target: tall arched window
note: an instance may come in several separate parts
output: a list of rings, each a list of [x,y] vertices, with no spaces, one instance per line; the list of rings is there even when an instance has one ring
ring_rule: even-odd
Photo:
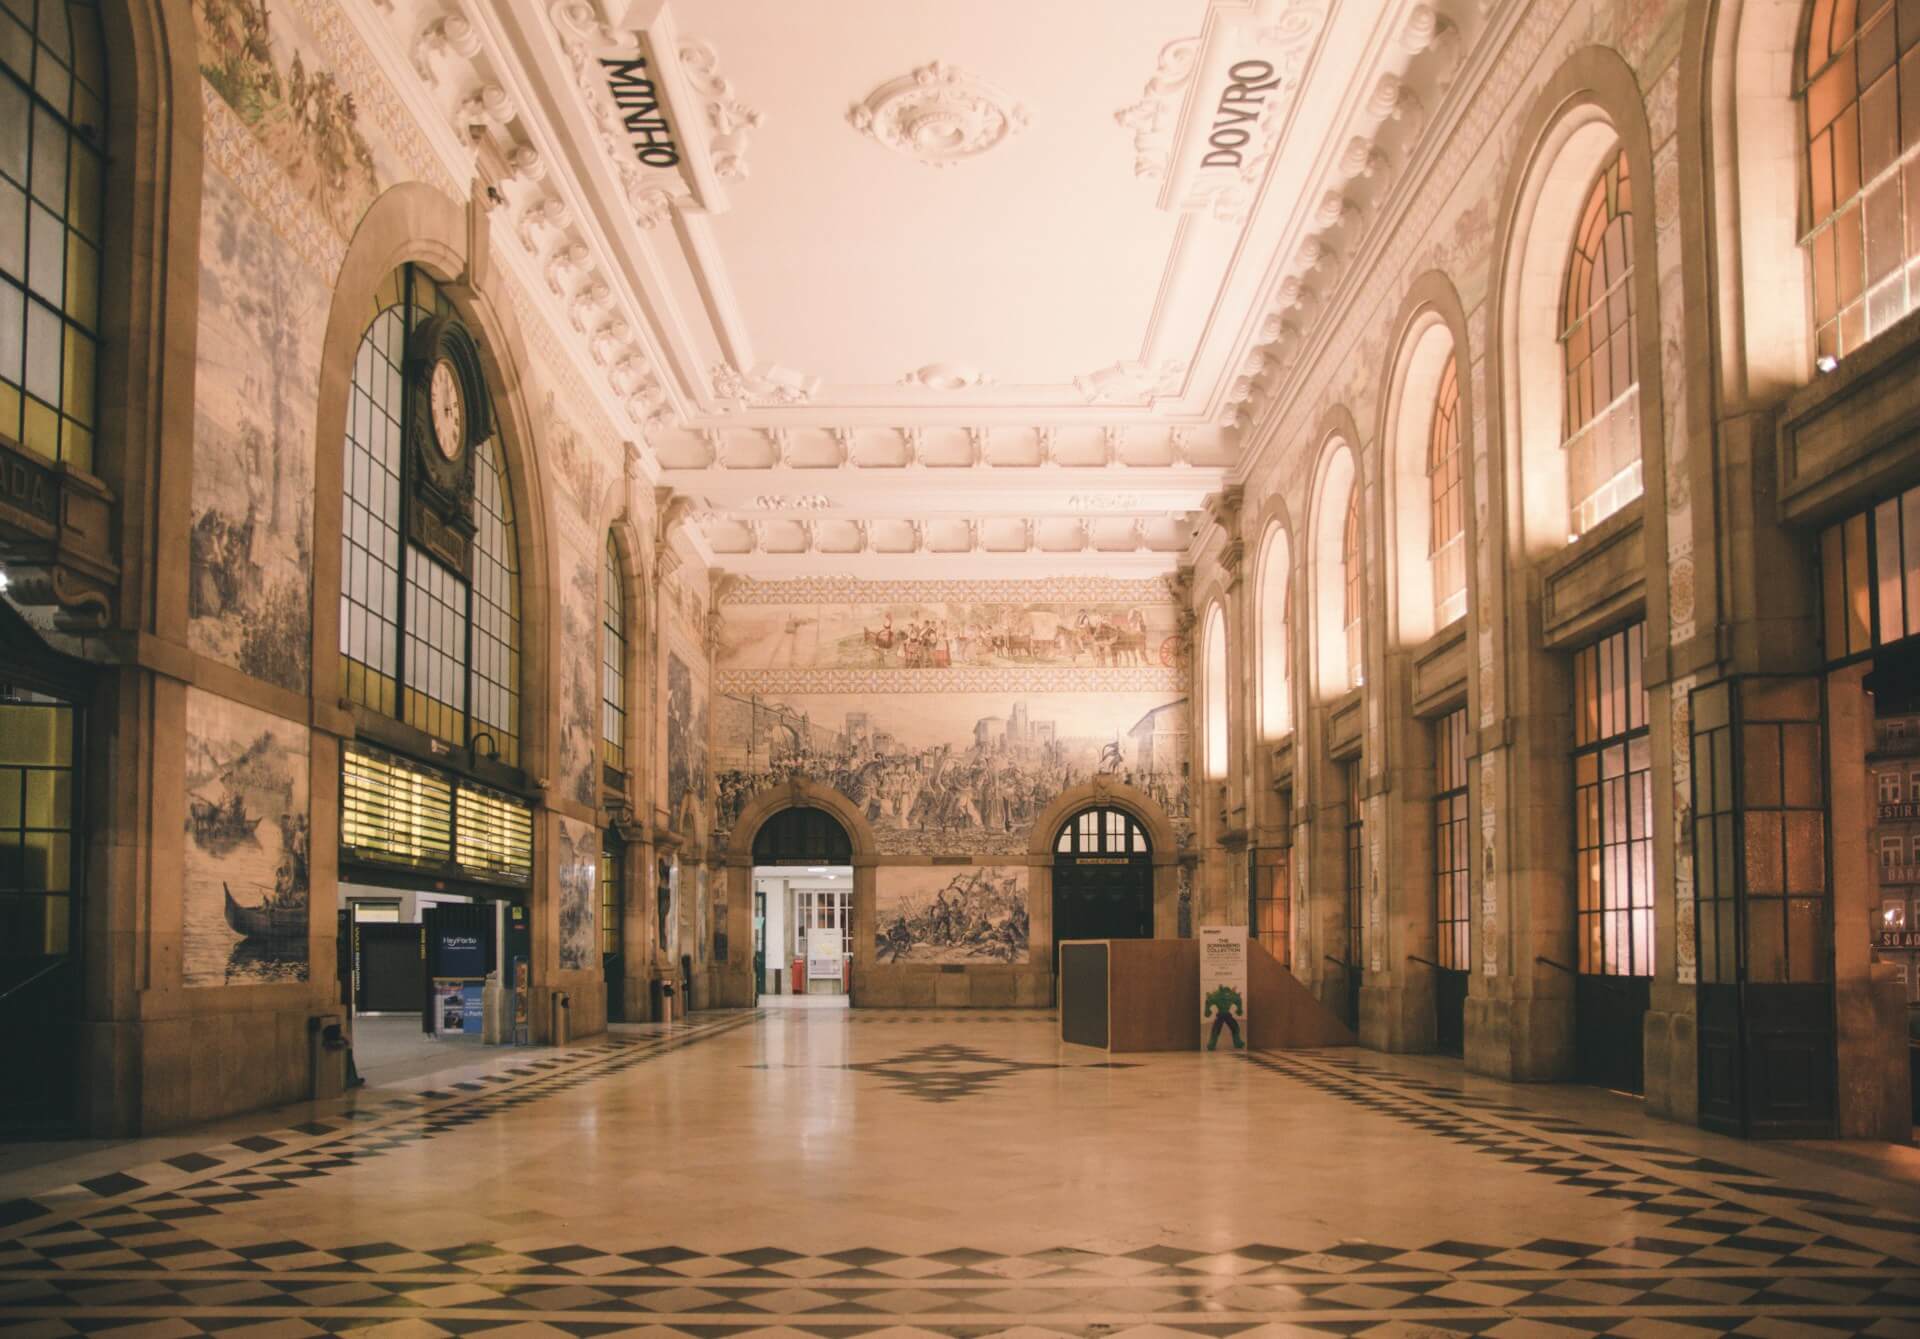
[[[1815,0],[1809,15],[1801,93],[1805,114],[1810,226],[1802,240],[1812,258],[1816,356],[1837,356],[1852,352],[1913,309],[1920,290],[1920,201],[1902,197],[1920,188],[1920,68],[1920,9],[1883,0]]]
[[[78,469],[93,473],[96,424],[96,375],[106,89],[99,19],[92,4],[43,1],[10,7],[32,31],[0,14],[0,438]]]
[[[1621,149],[1602,166],[1580,210],[1566,273],[1561,314],[1565,385],[1563,437],[1568,483],[1570,533],[1576,538],[1642,494],[1634,332],[1632,196],[1626,153]]]
[[[1204,647],[1205,774],[1210,779],[1224,779],[1228,774],[1229,747],[1227,642],[1225,620],[1219,605],[1210,608],[1205,630]]]
[[[1256,638],[1259,649],[1259,714],[1262,738],[1269,741],[1281,740],[1291,729],[1291,669],[1289,660],[1292,645],[1291,550],[1288,533],[1277,524],[1271,528],[1264,547],[1259,582],[1259,623]]]
[[[1364,541],[1361,518],[1361,489],[1357,475],[1349,490],[1341,544],[1343,588],[1343,624],[1349,688],[1360,686],[1364,681],[1364,642],[1365,580]]]
[[[1429,548],[1435,604],[1435,629],[1444,628],[1466,613],[1466,596],[1464,526],[1464,502],[1459,415],[1460,403],[1456,357],[1450,354],[1441,374],[1429,436],[1428,469],[1430,503]]]
[[[341,650],[344,693],[350,700],[446,740],[515,766],[519,761],[520,599],[515,517],[489,397],[475,351],[450,302],[428,276],[410,265],[392,275],[376,297],[376,313],[356,353],[345,447],[341,595]]]
[[[625,610],[626,598],[618,552],[613,536],[609,532],[605,552],[603,582],[603,719],[602,736],[604,767],[614,773],[625,773],[627,631]]]

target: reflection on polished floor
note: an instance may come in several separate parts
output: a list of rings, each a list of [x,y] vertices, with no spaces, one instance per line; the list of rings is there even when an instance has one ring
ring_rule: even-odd
[[[1464,1075],[1457,1063],[1359,1052],[1126,1057],[1061,1046],[1047,1014],[783,1010],[697,1016],[687,1024],[635,1026],[566,1050],[485,1051],[469,1066],[376,1085],[338,1103],[284,1110],[183,1153],[181,1139],[118,1144],[114,1171],[93,1154],[0,1173],[0,1329],[10,1335],[547,1335],[950,1334],[1696,1335],[1920,1335],[1920,1152],[1884,1146],[1878,1175],[1800,1147],[1749,1145],[1645,1118],[1632,1101],[1583,1089],[1514,1086]]]

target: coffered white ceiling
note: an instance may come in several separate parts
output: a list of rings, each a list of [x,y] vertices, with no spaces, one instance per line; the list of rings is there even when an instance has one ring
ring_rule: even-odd
[[[1203,500],[1232,476],[1253,397],[1276,384],[1341,251],[1357,243],[1412,94],[1413,67],[1444,80],[1461,58],[1460,32],[1445,13],[1411,0],[473,0],[462,10],[424,0],[348,0],[412,101],[442,129],[442,151],[495,184],[507,257],[574,347],[615,419],[630,428],[657,483],[687,497],[696,543],[723,568],[761,576],[853,571],[947,575],[1168,569],[1181,559]]]

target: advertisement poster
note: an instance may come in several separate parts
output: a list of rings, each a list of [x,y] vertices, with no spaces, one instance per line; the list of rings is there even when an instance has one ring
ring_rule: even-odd
[[[482,1029],[482,986],[462,981],[436,980],[434,993],[435,1033],[440,1036],[479,1035]]]
[[[1209,1052],[1218,1050],[1223,1032],[1231,1039],[1230,1050],[1242,1050],[1246,1047],[1247,931],[1245,926],[1202,926],[1199,933],[1201,1017],[1203,1049]]]
[[[844,943],[840,930],[816,927],[807,931],[807,976],[810,983],[816,981],[838,981],[842,974]]]

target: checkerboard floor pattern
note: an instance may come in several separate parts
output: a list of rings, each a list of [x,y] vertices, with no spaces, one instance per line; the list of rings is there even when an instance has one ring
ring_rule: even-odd
[[[768,1018],[744,1013],[528,1060],[420,1093],[375,1095],[351,1111],[91,1179],[0,1226],[0,1332],[10,1336],[116,1335],[139,1339],[216,1334],[261,1339],[340,1334],[419,1339],[435,1336],[675,1335],[695,1339],[804,1335],[822,1339],[910,1336],[1393,1336],[1487,1335],[1516,1339],[1595,1335],[1650,1339],[1732,1334],[1764,1339],[1850,1335],[1920,1337],[1920,1266],[1904,1216],[1717,1160],[1527,1108],[1517,1088],[1498,1100],[1423,1079],[1353,1053],[1250,1055],[1227,1061],[1251,1100],[1287,1103],[1308,1092],[1402,1131],[1411,1175],[1427,1140],[1483,1161],[1508,1196],[1534,1185],[1589,1199],[1637,1229],[1583,1240],[1561,1233],[1480,1241],[1422,1235],[1411,1222],[1399,1241],[1345,1239],[1184,1243],[1175,1239],[996,1250],[992,1223],[974,1241],[927,1250],[870,1245],[811,1251],[763,1243],[719,1251],[675,1244],[615,1247],[556,1223],[447,1246],[394,1237],[341,1243],[318,1233],[278,1232],[309,1186],[436,1158],[436,1141],[536,1119],[541,1104],[572,1109],[640,1082],[685,1082]],[[963,1119],[979,1105],[919,1103],[896,1075],[917,1058],[1021,1052],[1022,1046],[972,1046],[965,1021],[929,1014],[880,1031],[886,1050],[813,1068],[927,1122]],[[1064,1084],[1097,1066],[1034,1043],[993,1098],[1021,1101],[1020,1083]],[[1116,1082],[1139,1100],[1177,1100],[1179,1082],[1155,1090],[1156,1058],[1144,1057]],[[808,1070],[761,1063],[737,1071]]]

